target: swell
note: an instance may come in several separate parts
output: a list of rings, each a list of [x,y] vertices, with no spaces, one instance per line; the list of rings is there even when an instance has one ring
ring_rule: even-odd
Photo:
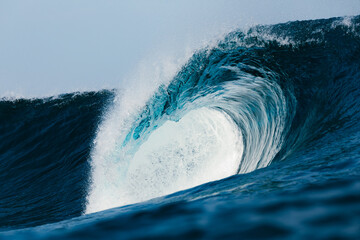
[[[84,207],[84,199],[87,193],[89,170],[88,158],[99,117],[107,101],[112,98],[113,93],[108,91],[67,94],[52,98],[42,99],[23,99],[9,100],[3,99],[0,103],[0,207],[0,228],[16,228],[25,227],[60,221],[80,215]]]

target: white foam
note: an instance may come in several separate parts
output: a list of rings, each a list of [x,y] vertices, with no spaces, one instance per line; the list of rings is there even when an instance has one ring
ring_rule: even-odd
[[[127,149],[123,149],[121,145],[139,113],[150,97],[156,90],[160,84],[166,85],[173,77],[189,56],[190,52],[188,55],[181,57],[177,56],[171,57],[160,55],[149,57],[140,62],[136,73],[130,73],[129,77],[125,79],[120,83],[123,87],[119,89],[113,104],[107,110],[97,131],[97,135],[94,141],[91,156],[91,182],[87,200],[88,201],[86,212],[93,212],[102,210],[120,203],[116,200],[115,204],[112,199],[117,198],[119,192],[110,192],[111,186],[116,185],[119,180],[119,174],[122,173],[114,168],[121,168],[122,171],[128,167],[125,165],[120,167],[120,160],[129,160]]]
[[[206,108],[201,108],[190,112],[177,122],[168,121],[152,133],[145,143],[143,143],[134,156],[129,159],[112,159],[111,162],[107,161],[94,171],[94,188],[90,195],[86,213],[94,212],[122,205],[131,204],[196,186],[208,182],[224,178],[236,174],[240,162],[243,149],[241,133],[238,131],[237,127],[227,115],[218,111]]]

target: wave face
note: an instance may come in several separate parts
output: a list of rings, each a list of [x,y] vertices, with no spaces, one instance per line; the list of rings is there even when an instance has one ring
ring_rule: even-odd
[[[156,237],[174,238],[229,238],[239,236],[246,238],[305,238],[317,233],[317,238],[342,237],[358,238],[360,217],[360,110],[360,16],[355,17],[293,22],[269,26],[257,26],[245,31],[233,31],[214,46],[197,51],[169,82],[155,86],[144,94],[139,94],[144,87],[139,83],[138,92],[115,91],[69,94],[55,98],[32,100],[1,100],[0,105],[0,180],[2,184],[0,203],[0,225],[3,237],[61,238],[117,237],[130,238]],[[35,227],[47,223],[53,224]]]
[[[53,98],[28,100],[24,99],[10,100],[3,99],[0,103],[0,180],[1,184],[0,203],[0,228],[25,227],[60,221],[80,215],[84,206],[84,202],[87,192],[90,167],[88,160],[95,132],[103,109],[106,103],[111,97],[113,93],[104,91],[95,93],[84,93],[68,94]]]

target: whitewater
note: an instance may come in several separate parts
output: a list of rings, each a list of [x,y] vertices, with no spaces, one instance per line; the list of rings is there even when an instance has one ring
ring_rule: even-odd
[[[45,98],[1,98],[0,103],[0,220],[0,238],[41,239],[123,238],[127,239],[180,238],[246,238],[304,239],[345,238],[356,239],[360,237],[360,43],[360,16],[292,22],[273,25],[262,25],[230,32],[216,43],[197,50],[185,61],[175,66],[169,66],[170,74],[156,79],[137,80],[121,89],[71,93]]]

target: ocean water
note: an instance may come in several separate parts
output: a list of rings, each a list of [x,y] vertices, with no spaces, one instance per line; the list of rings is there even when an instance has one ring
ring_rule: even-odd
[[[137,85],[135,91],[111,90],[72,93],[41,99],[0,99],[0,239],[283,239],[360,239],[360,16],[349,17],[291,22],[230,32],[214,45],[198,50],[179,70],[171,80],[147,86]]]

